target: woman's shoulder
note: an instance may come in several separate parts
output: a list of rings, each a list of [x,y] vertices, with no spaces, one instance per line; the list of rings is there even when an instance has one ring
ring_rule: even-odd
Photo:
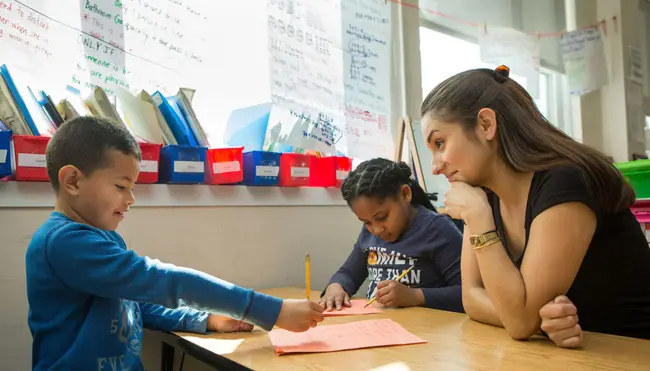
[[[546,170],[534,172],[529,193],[528,204],[534,216],[551,207],[559,204],[573,202],[583,203],[598,214],[600,209],[597,201],[594,197],[588,186],[583,170],[576,166],[564,165],[566,166],[556,166]]]

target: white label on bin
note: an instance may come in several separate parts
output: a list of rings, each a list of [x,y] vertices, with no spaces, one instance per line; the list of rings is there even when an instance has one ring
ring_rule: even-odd
[[[277,166],[256,166],[256,176],[266,176],[277,177],[279,173],[279,167]]]
[[[236,161],[230,161],[228,162],[217,162],[213,164],[213,173],[217,174],[224,173],[237,172],[241,170],[240,162]]]
[[[6,163],[7,154],[7,150],[5,149],[0,149],[0,164],[5,163]]]
[[[157,173],[158,169],[158,161],[148,160],[142,160],[140,163],[140,170],[141,172],[150,173]]]
[[[19,153],[18,156],[17,166],[24,167],[31,167],[46,168],[46,161],[45,154],[37,154]]]
[[[309,177],[309,168],[307,167],[291,167],[291,177],[294,178],[300,178]]]
[[[347,178],[349,174],[349,171],[337,170],[336,173],[336,179],[339,180],[343,180]]]
[[[174,161],[174,173],[204,173],[204,162],[198,161]]]

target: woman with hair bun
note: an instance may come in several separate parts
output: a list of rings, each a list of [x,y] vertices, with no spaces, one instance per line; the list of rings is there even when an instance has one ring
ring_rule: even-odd
[[[474,320],[502,327],[515,339],[526,339],[543,330],[559,347],[581,346],[582,330],[650,339],[650,248],[630,208],[635,199],[633,191],[607,157],[594,149],[575,141],[549,123],[539,111],[530,95],[509,76],[509,68],[501,66],[494,70],[486,69],[469,70],[448,78],[429,93],[421,107],[424,139],[433,155],[434,173],[445,175],[451,184],[445,196],[445,207],[450,216],[463,220],[465,224],[461,263],[462,271],[462,296],[466,313]]]

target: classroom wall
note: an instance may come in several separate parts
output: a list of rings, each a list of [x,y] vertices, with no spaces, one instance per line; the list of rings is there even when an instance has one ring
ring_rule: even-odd
[[[258,289],[282,286],[304,286],[304,253],[309,252],[312,258],[312,288],[322,288],[347,256],[362,226],[346,206],[295,206],[290,207],[136,207],[131,210],[119,230],[131,248],[140,254],[158,258],[164,261],[201,270],[243,286]],[[0,235],[2,239],[0,246],[0,292],[3,304],[0,317],[0,368],[4,371],[23,371],[31,368],[31,338],[27,325],[27,305],[25,289],[25,275],[24,252],[33,232],[49,215],[50,210],[46,208],[0,208]],[[147,369],[156,370],[159,360],[159,345],[151,334],[147,334],[144,353]],[[189,366],[197,363],[186,359],[185,369],[195,369]]]
[[[633,153],[644,154],[646,149],[644,127],[645,115],[650,115],[650,98],[642,97],[642,108],[636,109],[632,103],[635,95],[642,91],[628,80],[630,69],[629,45],[649,51],[648,39],[643,33],[650,21],[650,12],[644,4],[645,0],[575,0],[576,23],[578,27],[597,22],[602,19],[608,19],[607,35],[604,39],[605,52],[609,71],[609,84],[600,89],[577,98],[577,105],[580,110],[580,123],[583,142],[600,150],[613,157],[616,162],[631,160]],[[616,29],[610,19],[613,15],[617,16]],[[650,73],[646,77],[650,85]]]

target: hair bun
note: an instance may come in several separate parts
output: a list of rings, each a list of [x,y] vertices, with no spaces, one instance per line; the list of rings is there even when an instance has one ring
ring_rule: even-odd
[[[501,66],[496,67],[494,71],[494,76],[496,80],[500,83],[503,83],[509,79],[509,74],[510,70],[507,66],[503,65],[499,65]]]

